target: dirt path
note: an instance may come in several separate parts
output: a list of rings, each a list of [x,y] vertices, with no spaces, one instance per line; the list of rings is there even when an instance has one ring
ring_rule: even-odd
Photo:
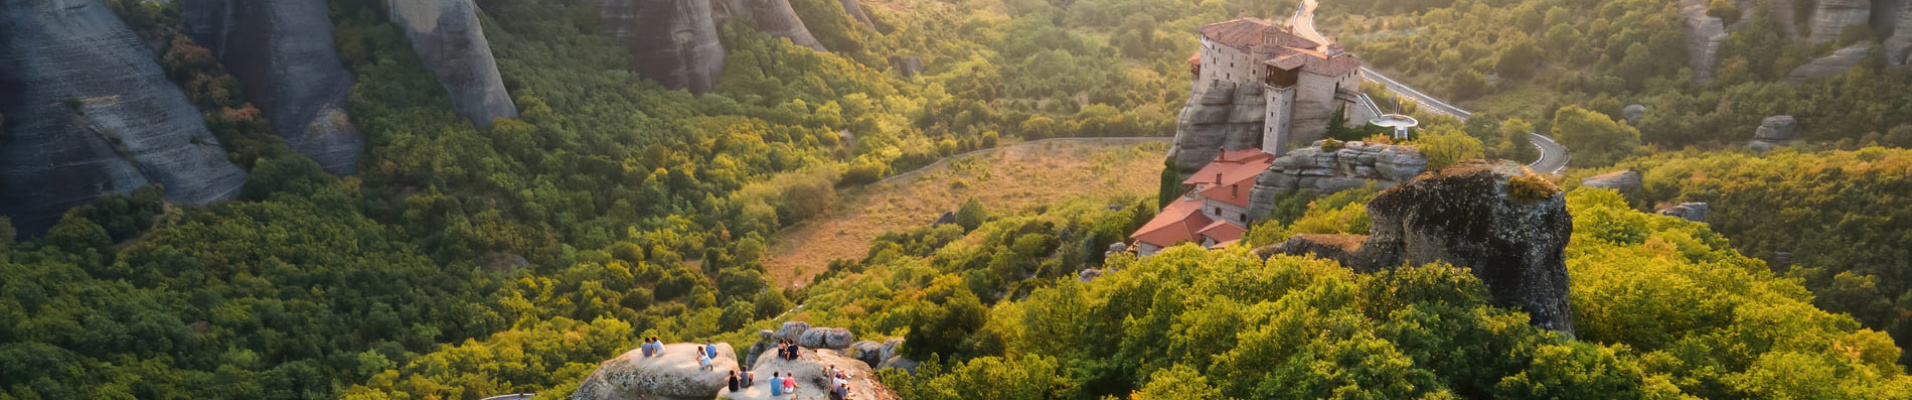
[[[1153,196],[1156,190],[1169,137],[1148,138],[1086,138],[1034,141],[964,154],[860,188],[844,190],[831,215],[784,230],[773,236],[766,267],[780,286],[799,286],[823,271],[833,259],[861,259],[867,253],[871,240],[880,234],[930,224],[943,213],[955,210],[973,196],[993,212],[1008,211],[1083,196]]]

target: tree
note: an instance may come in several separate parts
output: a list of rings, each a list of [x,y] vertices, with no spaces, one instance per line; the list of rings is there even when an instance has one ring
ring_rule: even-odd
[[[1614,164],[1634,154],[1640,145],[1640,134],[1636,129],[1601,113],[1574,106],[1567,106],[1556,111],[1552,130],[1553,138],[1568,149],[1573,158],[1571,162],[1578,167],[1600,167]]]
[[[1537,150],[1531,142],[1530,133],[1535,132],[1532,124],[1517,118],[1511,118],[1503,121],[1498,128],[1499,135],[1501,139],[1492,150],[1490,155],[1495,158],[1508,159],[1523,163],[1528,163],[1537,159],[1539,155]]]
[[[1428,159],[1428,170],[1433,171],[1442,169],[1464,160],[1481,158],[1485,155],[1480,140],[1457,130],[1450,128],[1437,126],[1424,130],[1422,136],[1413,142]]]
[[[981,226],[988,217],[988,212],[980,202],[974,198],[969,198],[961,207],[957,212],[955,216],[956,224],[962,227],[966,231],[972,231]]]

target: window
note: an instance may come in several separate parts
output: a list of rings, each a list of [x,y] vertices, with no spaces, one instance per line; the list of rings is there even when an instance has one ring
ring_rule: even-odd
[[[1222,212],[1220,208],[1218,206],[1216,209],[1215,207],[1214,213],[1218,215],[1221,215]]]
[[[1240,214],[1239,213],[1238,218],[1240,222],[1244,223],[1248,222],[1245,214]]]

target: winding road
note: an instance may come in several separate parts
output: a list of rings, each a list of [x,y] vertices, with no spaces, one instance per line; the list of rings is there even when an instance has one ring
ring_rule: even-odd
[[[1365,80],[1382,84],[1390,90],[1419,104],[1422,110],[1453,116],[1463,121],[1467,120],[1472,113],[1428,95],[1400,82],[1390,78],[1370,68],[1363,66],[1361,70]],[[1544,135],[1529,131],[1531,144],[1538,150],[1540,157],[1527,166],[1533,170],[1551,174],[1557,174],[1564,170],[1571,158],[1570,152],[1556,141]],[[1330,43],[1316,29],[1313,23],[1314,12],[1318,5],[1318,0],[1303,0],[1291,20],[1291,26],[1296,33],[1319,43]]]

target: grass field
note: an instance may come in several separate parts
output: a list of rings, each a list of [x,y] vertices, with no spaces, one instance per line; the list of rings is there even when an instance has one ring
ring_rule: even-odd
[[[847,189],[829,215],[785,230],[774,236],[766,266],[781,287],[805,284],[833,259],[859,259],[865,256],[872,239],[881,233],[930,224],[943,213],[957,210],[968,198],[975,198],[993,212],[1002,212],[1084,196],[1113,198],[1155,195],[1168,144],[1165,137],[1152,140],[1105,140],[1083,139],[1030,142],[955,157],[948,162],[901,175],[860,188]]]

